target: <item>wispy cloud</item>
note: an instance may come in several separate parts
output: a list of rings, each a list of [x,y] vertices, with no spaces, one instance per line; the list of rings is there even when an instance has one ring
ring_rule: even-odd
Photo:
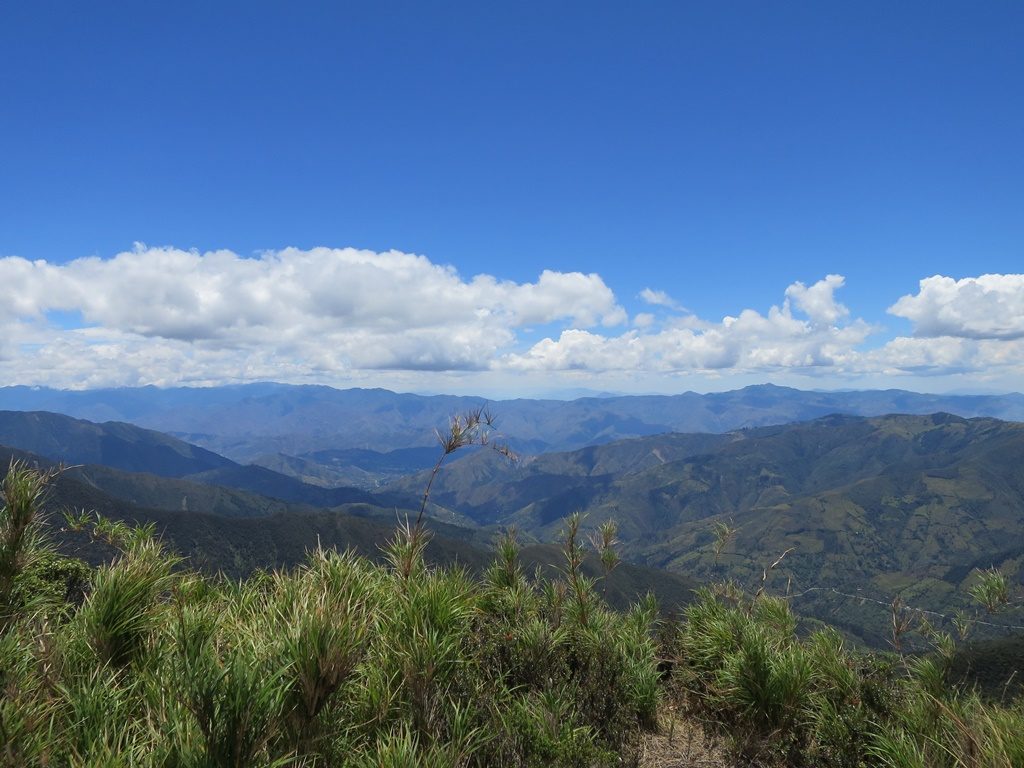
[[[682,309],[681,305],[677,302],[665,291],[652,289],[647,287],[640,292],[639,296],[645,303],[655,306],[660,306],[672,309]]]

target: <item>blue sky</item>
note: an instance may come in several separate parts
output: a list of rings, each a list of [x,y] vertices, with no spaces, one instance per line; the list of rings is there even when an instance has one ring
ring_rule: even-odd
[[[258,378],[510,394],[584,387],[636,391],[703,390],[767,380],[809,387],[894,386],[923,390],[1024,390],[1024,281],[1017,279],[1024,263],[1024,6],[1018,3],[228,3],[122,4],[37,2],[0,9],[0,269],[1,383],[72,385],[210,383]],[[296,293],[330,275],[342,306]],[[787,288],[819,284],[830,274],[846,280],[821,283],[814,315]],[[442,320],[402,314],[410,302],[447,307]],[[355,257],[345,250],[421,255],[427,262]],[[261,292],[208,294],[247,279],[272,286]],[[333,346],[329,356],[298,340],[312,332]],[[393,301],[359,304],[365,291],[391,291]],[[763,319],[733,329],[723,320],[746,312]],[[772,306],[794,319],[771,320]],[[936,274],[952,281],[919,284]],[[300,312],[280,309],[291,298]]]

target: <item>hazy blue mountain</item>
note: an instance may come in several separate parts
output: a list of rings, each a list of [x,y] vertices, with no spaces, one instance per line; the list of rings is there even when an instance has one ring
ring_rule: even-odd
[[[192,485],[204,484],[257,493],[277,500],[317,507],[332,507],[352,503],[373,503],[373,497],[364,491],[351,487],[318,487],[259,466],[240,465],[220,455],[159,432],[120,422],[95,423],[55,413],[0,411],[0,443],[70,465],[83,465],[94,477],[119,478],[125,473],[139,473],[183,480],[174,492],[177,501],[157,504],[151,498],[134,502],[146,506],[167,506],[175,508],[187,503],[186,497],[191,497],[194,503],[202,494],[190,489]],[[234,499],[217,501],[209,511],[233,515],[246,506]],[[139,485],[154,485],[148,481]]]
[[[449,397],[426,398],[414,395],[400,395],[380,389],[335,390],[328,387],[255,384],[226,387],[204,388],[143,388],[82,391],[59,391],[19,387],[0,389],[0,406],[26,410],[28,403],[44,403],[37,407],[92,420],[117,418],[174,435],[237,459],[270,452],[298,455],[309,451],[339,448],[365,448],[387,450],[432,444],[434,431],[450,414],[485,404],[484,399]]]
[[[56,413],[36,412],[0,411],[0,444],[11,446],[69,464],[101,464],[129,471],[142,471],[169,477],[176,477],[233,466],[234,462],[210,451],[158,432],[119,422],[98,424]]]
[[[311,453],[360,449],[381,452],[435,446],[434,431],[453,414],[489,404],[484,398],[399,394],[381,389],[333,389],[329,387],[270,384],[251,384],[210,388],[146,388],[73,391],[20,387],[0,388],[0,408],[19,410],[49,410],[96,421],[119,420],[166,432],[241,462],[274,453],[315,463]],[[489,403],[501,432],[516,451],[527,454],[572,449],[627,438],[670,432],[727,432],[736,429],[808,420],[833,413],[869,416],[897,413],[923,414],[943,411],[966,417],[989,416],[1006,420],[1024,420],[1024,395],[946,396],[920,394],[898,390],[850,392],[811,392],[762,384],[724,393],[653,396],[588,397],[569,401],[516,399]],[[272,469],[284,470],[287,462],[281,459]]]

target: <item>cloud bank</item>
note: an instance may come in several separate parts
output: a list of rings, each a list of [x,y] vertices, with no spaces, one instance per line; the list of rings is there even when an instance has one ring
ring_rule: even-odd
[[[110,258],[81,258],[62,264],[0,257],[0,385],[33,384],[75,388],[149,384],[206,384],[258,380],[343,384],[439,381],[460,377],[580,378],[705,376],[712,377],[777,374],[855,381],[876,376],[1021,376],[1024,357],[1024,275],[987,275],[958,279],[934,275],[920,281],[918,292],[895,300],[888,312],[911,322],[912,334],[877,343],[885,329],[858,317],[836,297],[846,281],[839,275],[828,275],[815,283],[780,286],[780,301],[766,309],[742,308],[715,321],[694,316],[661,288],[646,288],[636,299],[658,310],[630,316],[600,275],[545,270],[532,282],[516,282],[485,274],[465,278],[454,269],[415,254],[327,248],[270,250],[248,259],[229,251],[201,252],[139,246]]]
[[[18,339],[36,358],[42,373],[76,369],[84,358],[121,361],[122,375],[110,374],[115,381],[132,381],[131,371],[149,369],[164,382],[177,364],[201,380],[314,372],[381,369],[455,371],[487,368],[497,352],[515,342],[517,328],[561,322],[581,327],[608,326],[625,322],[625,313],[599,275],[544,271],[534,283],[514,283],[483,274],[464,280],[453,268],[434,264],[424,257],[397,252],[377,253],[353,249],[286,249],[246,259],[228,251],[199,252],[140,246],[109,259],[81,258],[60,266],[13,257],[0,260],[0,317],[9,338]],[[50,322],[54,313],[80,315],[82,328],[60,331]]]

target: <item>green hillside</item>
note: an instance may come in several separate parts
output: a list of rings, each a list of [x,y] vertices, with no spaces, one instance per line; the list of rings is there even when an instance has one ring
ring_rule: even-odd
[[[304,561],[309,551],[318,547],[342,551],[350,549],[376,562],[383,558],[383,547],[393,536],[398,515],[414,516],[413,511],[354,503],[343,504],[330,511],[308,505],[290,504],[252,493],[140,473],[125,473],[105,467],[93,466],[68,469],[53,480],[45,502],[54,535],[62,550],[96,564],[108,560],[112,552],[104,544],[67,530],[61,520],[65,510],[91,510],[111,519],[141,525],[152,524],[171,549],[188,558],[190,564],[201,571],[245,578],[256,570],[291,567]],[[640,566],[622,563],[606,580],[604,597],[615,606],[624,607],[650,592],[667,612],[688,603],[698,583],[683,575],[668,574]],[[426,524],[433,534],[425,554],[429,562],[440,565],[460,565],[478,574],[490,563],[496,530],[467,528],[427,518]],[[537,566],[548,572],[561,561],[556,547],[528,543],[523,549],[523,560],[532,572]],[[13,459],[28,460],[33,466],[52,466],[46,459],[0,446],[0,464],[7,467]],[[584,564],[585,573],[597,576],[601,567],[591,559]]]
[[[937,413],[931,416],[829,417],[800,424],[744,430],[720,436],[659,436],[623,441],[570,453],[543,455],[510,467],[483,452],[452,464],[439,480],[431,500],[487,524],[512,524],[544,541],[553,537],[570,511],[583,510],[591,527],[608,518],[616,521],[626,558],[706,581],[729,578],[757,588],[765,569],[785,552],[789,553],[770,575],[770,588],[804,594],[794,602],[803,612],[823,618],[837,616],[837,622],[873,644],[883,643],[888,616],[876,605],[841,597],[831,590],[886,601],[899,594],[912,605],[950,613],[961,606],[973,569],[1001,566],[1019,584],[1024,575],[1024,425],[984,418],[968,419]],[[716,558],[713,527],[719,523],[736,529],[734,537]],[[415,476],[398,486],[408,489],[423,481]]]
[[[170,477],[177,477],[233,465],[230,460],[162,433],[119,422],[94,423],[55,413],[41,412],[0,411],[0,445],[12,446],[69,464],[101,464],[129,471],[144,472]]]
[[[38,517],[48,478],[60,497],[96,490],[71,479],[50,478],[22,465],[10,465],[0,503],[0,761],[11,766],[229,767],[342,765],[363,768],[429,766],[439,768],[663,768],[674,765],[859,768],[863,766],[1017,768],[1024,760],[1024,701],[983,697],[962,684],[961,655],[950,635],[932,632],[927,655],[865,654],[847,647],[840,634],[825,627],[803,637],[787,601],[760,593],[751,597],[728,585],[701,590],[677,620],[659,622],[652,599],[615,611],[605,601],[605,581],[584,568],[586,549],[574,517],[555,552],[560,568],[541,563],[536,579],[524,567],[532,557],[505,536],[482,572],[433,565],[423,556],[426,540],[416,526],[395,531],[376,560],[317,547],[293,566],[230,579],[197,572],[143,529],[102,520],[74,527],[76,536],[103,542],[110,555],[94,570],[54,553]],[[259,525],[264,519],[226,520]]]
[[[808,422],[714,434],[660,434],[591,446],[577,451],[526,456],[512,463],[490,450],[461,451],[435,481],[428,510],[437,526],[449,523],[447,538],[487,548],[497,528],[514,525],[530,542],[550,542],[557,537],[569,512],[584,511],[591,530],[607,519],[616,521],[623,557],[634,564],[670,572],[698,584],[731,578],[748,587],[787,592],[801,613],[830,622],[874,646],[885,644],[890,620],[884,607],[897,595],[911,605],[949,615],[964,607],[965,595],[978,569],[1001,567],[1016,584],[1024,580],[1024,425],[988,419],[935,414],[928,416],[897,415],[869,418],[834,415]],[[65,476],[138,510],[159,510],[160,523],[179,547],[214,567],[237,571],[297,561],[318,535],[333,544],[350,540],[365,553],[381,542],[394,523],[397,510],[416,510],[427,475],[411,474],[375,492],[311,485],[261,467],[239,465],[212,454],[195,459],[220,465],[172,479],[89,464],[71,469]],[[174,447],[178,462],[200,448],[126,425],[94,425],[48,414],[18,414],[38,443],[59,438],[71,444],[77,434],[131,437],[147,451]],[[392,455],[354,451],[317,454],[320,460],[359,461],[372,470],[392,472],[425,462],[423,449]],[[715,530],[732,532],[724,546],[716,547]],[[267,517],[262,523],[226,522],[227,518]],[[189,524],[202,535],[188,537]]]

